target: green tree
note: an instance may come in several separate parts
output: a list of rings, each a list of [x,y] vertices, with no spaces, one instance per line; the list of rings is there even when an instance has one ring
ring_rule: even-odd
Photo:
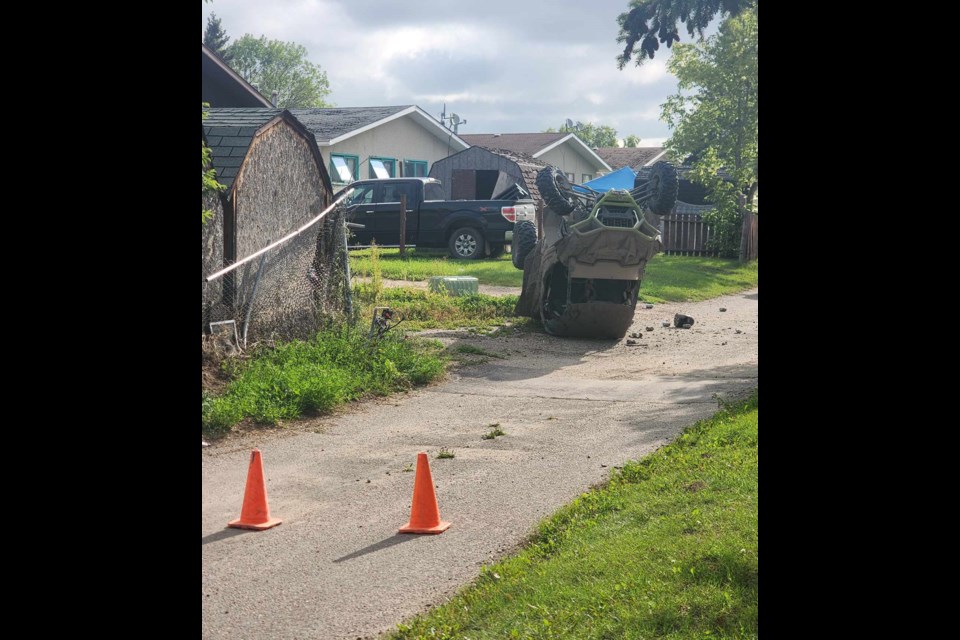
[[[212,152],[202,139],[202,225],[205,225],[214,213],[203,206],[203,199],[207,194],[222,191],[226,188],[216,180],[216,173],[212,166]],[[206,109],[209,107],[209,103],[202,103],[202,119],[206,119],[207,115]]]
[[[636,64],[641,65],[647,58],[652,59],[660,44],[664,42],[669,49],[674,41],[680,41],[678,23],[684,23],[691,38],[696,34],[702,38],[704,30],[716,15],[735,17],[745,11],[758,9],[758,0],[630,0],[630,9],[617,17],[620,30],[617,41],[625,44],[623,53],[617,57],[618,66],[621,70],[636,53]],[[635,46],[640,43],[638,53]]]
[[[631,134],[625,140],[625,147],[630,147],[634,148],[638,146],[641,140],[637,135]]]
[[[736,254],[739,249],[740,226],[744,211],[752,211],[758,187],[758,18],[756,10],[725,20],[717,34],[696,45],[677,45],[666,68],[678,78],[678,93],[669,97],[662,107],[662,118],[671,128],[672,134],[666,145],[678,158],[692,156],[692,179],[707,187],[710,201],[716,205],[716,211],[705,217],[718,231],[718,247],[725,255]]]
[[[221,25],[221,20],[216,17],[215,13],[211,13],[208,17],[206,29],[203,40],[204,44],[215,52],[226,62],[231,62],[232,56],[228,47],[228,43],[230,39]]]
[[[323,100],[330,92],[326,73],[319,66],[308,61],[306,48],[296,43],[268,39],[264,36],[258,38],[246,33],[227,48],[233,58],[231,66],[249,82],[255,86],[261,94],[270,100],[273,91],[279,91],[277,107],[289,108],[326,107],[331,105]]]
[[[553,132],[574,133],[588,146],[592,148],[603,147],[612,147],[617,145],[617,132],[612,127],[598,124],[578,122],[573,126],[562,125],[559,129],[549,128],[545,132]]]

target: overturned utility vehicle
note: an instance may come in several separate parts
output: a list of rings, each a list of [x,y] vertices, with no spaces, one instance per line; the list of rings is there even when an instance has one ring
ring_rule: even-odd
[[[524,271],[522,292],[515,313],[539,319],[549,334],[559,336],[602,338],[622,338],[631,326],[646,262],[661,250],[658,216],[670,213],[676,201],[678,184],[676,168],[666,162],[657,162],[645,180],[626,170],[633,179],[633,188],[601,190],[601,179],[590,182],[598,187],[571,184],[559,169],[549,166],[539,172],[536,183],[545,203],[542,237],[538,237],[536,225],[528,221],[518,222],[514,231],[513,262]]]

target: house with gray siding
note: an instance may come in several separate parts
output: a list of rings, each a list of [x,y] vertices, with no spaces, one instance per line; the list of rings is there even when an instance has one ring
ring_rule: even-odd
[[[467,149],[470,145],[415,104],[402,106],[290,109],[291,113],[314,135],[333,182],[339,186],[355,180],[386,177],[423,177],[429,175],[433,163],[450,155]]]
[[[555,166],[565,173],[571,182],[581,184],[613,170],[600,156],[573,133],[555,133],[464,134],[460,136],[467,143],[493,150],[494,149],[522,154],[547,165]]]

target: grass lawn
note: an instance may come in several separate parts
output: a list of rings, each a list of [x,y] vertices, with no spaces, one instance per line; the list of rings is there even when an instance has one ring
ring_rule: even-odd
[[[482,570],[479,578],[442,606],[399,626],[392,639],[437,638],[455,639],[548,638],[590,639],[693,638],[758,638],[758,392],[748,402],[729,407],[687,429],[677,441],[638,462],[627,464],[605,487],[583,494],[541,524],[529,545],[517,555]]]
[[[302,415],[324,413],[339,404],[368,395],[383,395],[429,382],[443,375],[447,359],[441,343],[412,338],[403,340],[402,335],[389,333],[378,342],[366,339],[366,327],[345,327],[318,333],[312,340],[278,344],[275,348],[261,348],[250,360],[226,360],[232,380],[220,396],[204,394],[202,413],[202,432],[209,436],[222,435],[243,418],[250,418],[260,424],[276,424],[279,420],[296,418]]]
[[[672,256],[661,254],[649,262],[640,290],[640,298],[645,301],[657,303],[670,301],[689,302],[702,300],[758,286],[758,260],[742,265],[738,261],[708,257]],[[386,279],[420,281],[436,275],[447,276],[474,276],[481,284],[522,287],[522,271],[514,269],[509,254],[493,260],[456,260],[436,251],[410,250],[405,260],[400,258],[398,249],[380,249],[379,261],[382,277]],[[356,275],[369,276],[371,272],[370,250],[351,251],[351,270]]]
[[[409,249],[405,259],[400,258],[398,249],[379,249],[379,260],[383,278],[397,280],[421,281],[433,276],[475,276],[481,284],[521,287],[522,283],[522,272],[513,267],[510,255],[505,254],[496,259],[472,260],[460,260],[451,258],[439,250]],[[369,276],[371,271],[370,249],[350,251],[351,272],[355,275]]]

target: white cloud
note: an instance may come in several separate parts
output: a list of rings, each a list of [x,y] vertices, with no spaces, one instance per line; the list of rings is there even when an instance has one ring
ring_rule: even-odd
[[[667,50],[659,50],[657,59],[618,71],[615,58],[623,49],[616,41],[618,15],[627,9],[628,0],[594,0],[588,7],[576,0],[553,0],[548,4],[507,0],[453,4],[439,0],[425,0],[412,4],[362,0],[217,0],[202,7],[202,28],[210,12],[215,12],[231,39],[246,33],[303,44],[311,60],[326,70],[331,87],[330,99],[339,106],[362,106],[416,104],[436,117],[444,104],[468,120],[461,133],[530,132],[560,126],[566,118],[614,126],[621,138],[634,134],[646,140],[663,139],[670,132],[659,119],[660,104],[677,89],[675,78],[666,72]]]

